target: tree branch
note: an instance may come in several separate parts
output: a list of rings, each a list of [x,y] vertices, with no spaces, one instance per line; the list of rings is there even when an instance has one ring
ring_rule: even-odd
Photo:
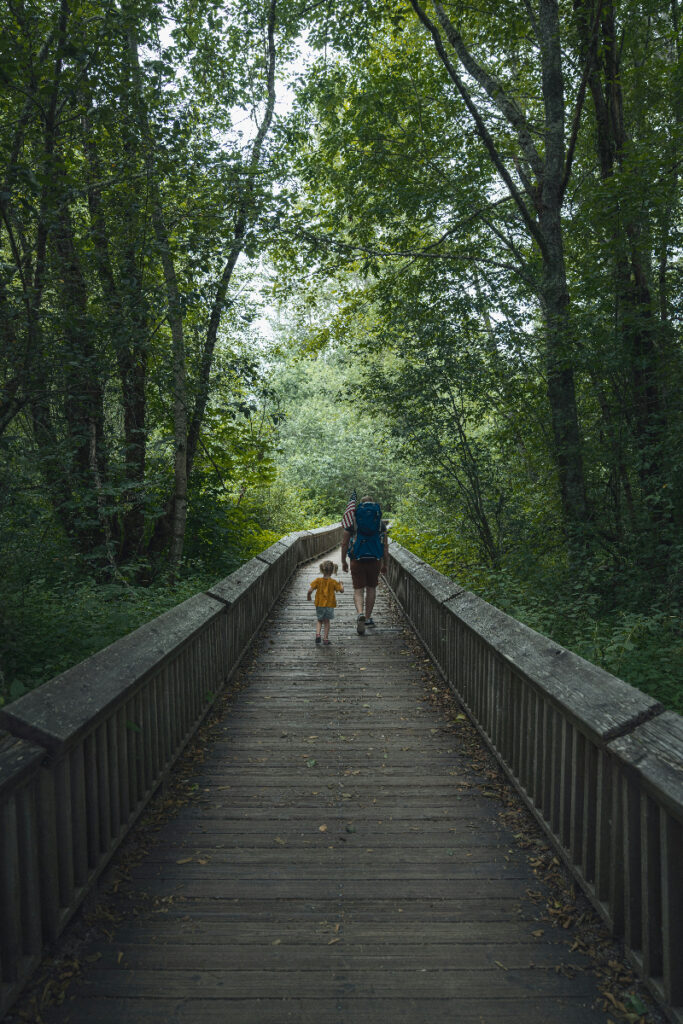
[[[226,296],[235,266],[244,246],[244,239],[248,225],[256,178],[260,166],[263,147],[273,119],[276,98],[275,85],[276,52],[275,35],[277,0],[270,0],[267,27],[267,98],[264,116],[253,143],[246,182],[238,210],[233,231],[233,239],[217,288],[208,323],[205,343],[202,354],[198,392],[189,427],[187,454],[189,475],[194,460],[209,393],[209,381],[220,320],[226,308]]]
[[[582,112],[589,80],[594,67],[596,53],[597,33],[602,5],[598,3],[589,40],[588,52],[583,70],[572,119],[572,126],[567,147],[565,166],[562,182],[560,188],[560,201],[562,201],[569,183]]]
[[[529,165],[539,179],[543,176],[544,162],[537,150],[531,137],[529,126],[524,114],[513,99],[506,94],[499,80],[479,64],[467,48],[462,37],[447,15],[441,3],[436,0],[432,0],[439,21],[449,42],[463,66],[468,72],[482,87],[493,101],[509,123],[516,131],[520,145]]]
[[[447,55],[439,30],[427,15],[420,5],[419,0],[410,0],[412,6],[420,20],[432,37],[438,54],[451,79],[455,85],[473,119],[478,134],[499,174],[518,208],[530,234],[543,253],[545,249],[545,242],[537,224],[531,215],[523,198],[513,181],[505,166],[494,142],[488,131],[480,113],[458,73]]]

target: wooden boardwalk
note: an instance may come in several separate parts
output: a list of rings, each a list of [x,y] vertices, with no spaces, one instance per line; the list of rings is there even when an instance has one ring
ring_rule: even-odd
[[[442,1024],[604,1024],[596,983],[579,954],[570,953],[564,934],[542,918],[544,907],[526,894],[540,887],[527,858],[500,820],[500,805],[485,795],[449,723],[425,699],[419,664],[385,590],[379,592],[375,630],[356,636],[350,580],[333,623],[329,648],[313,645],[313,609],[305,600],[307,582],[318,574],[316,565],[298,572],[263,632],[249,682],[219,727],[221,737],[205,755],[196,778],[199,795],[164,825],[150,852],[132,871],[132,886],[141,893],[134,912],[117,925],[110,942],[95,939],[79,956],[89,964],[61,1007],[42,1013],[48,1024],[203,1024],[309,1024]]]

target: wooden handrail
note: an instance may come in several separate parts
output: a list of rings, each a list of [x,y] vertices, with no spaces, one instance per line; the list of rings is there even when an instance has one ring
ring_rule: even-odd
[[[462,703],[479,732],[597,910],[623,944],[637,970],[676,1020],[681,1019],[683,996],[683,717],[665,710],[655,700],[520,623],[442,575],[394,541],[389,544],[388,582],[398,601],[445,678]]]
[[[235,671],[242,656],[298,564],[341,544],[340,525],[288,535],[202,594],[196,595],[0,710],[0,1018],[4,1015],[42,958],[45,945],[57,937],[85,898],[210,708],[216,696]]]

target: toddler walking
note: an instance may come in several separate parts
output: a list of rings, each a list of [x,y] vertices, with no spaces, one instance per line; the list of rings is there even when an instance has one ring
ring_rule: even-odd
[[[330,644],[329,637],[330,620],[334,617],[334,609],[336,605],[335,592],[344,593],[344,588],[342,583],[332,578],[338,571],[338,566],[331,561],[327,560],[320,564],[319,568],[322,576],[317,578],[310,584],[307,594],[307,600],[311,600],[313,591],[316,591],[315,602],[317,621],[315,643],[320,645],[321,641],[326,645]],[[321,639],[321,629],[323,634]]]

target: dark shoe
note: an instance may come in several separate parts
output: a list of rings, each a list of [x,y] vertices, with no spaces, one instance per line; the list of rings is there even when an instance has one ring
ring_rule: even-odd
[[[374,621],[371,617],[366,619],[365,625],[369,627],[375,627],[375,624],[376,625]]]
[[[366,621],[364,614],[360,614],[357,618],[357,624],[356,626],[358,635],[362,635],[365,633]]]
[[[324,639],[323,642],[324,645],[330,645],[330,640],[328,639]]]
[[[316,635],[315,639],[315,643],[318,645],[321,644],[322,640],[321,636],[320,635]]]

